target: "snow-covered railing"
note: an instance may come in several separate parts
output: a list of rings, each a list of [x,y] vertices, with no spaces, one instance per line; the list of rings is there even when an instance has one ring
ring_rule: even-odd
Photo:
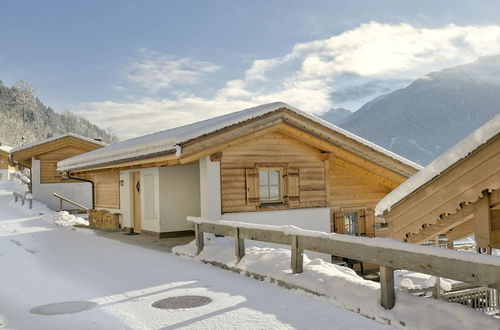
[[[193,222],[195,226],[196,243],[198,255],[204,248],[204,233],[235,237],[235,252],[238,263],[245,254],[244,239],[254,240],[291,246],[291,266],[293,273],[301,273],[303,269],[303,251],[306,250],[330,254],[380,265],[381,305],[387,309],[391,309],[395,305],[394,282],[394,269],[404,269],[440,277],[452,279],[476,285],[500,289],[500,258],[493,256],[468,253],[434,247],[428,247],[400,242],[393,239],[381,238],[368,238],[300,229],[294,226],[273,226],[221,220],[212,220],[189,216],[187,220]]]
[[[85,206],[81,204],[71,200],[67,198],[56,193],[53,193],[53,196],[60,199],[59,207],[59,211],[63,211],[63,201],[67,202],[80,208],[86,212],[88,213],[89,210],[90,209]]]
[[[32,197],[30,193],[22,194],[17,192],[13,192],[14,198],[14,202],[17,203],[19,199],[20,201],[21,199],[21,205],[25,206],[24,205],[27,200],[28,203],[28,208],[31,209],[32,209]]]

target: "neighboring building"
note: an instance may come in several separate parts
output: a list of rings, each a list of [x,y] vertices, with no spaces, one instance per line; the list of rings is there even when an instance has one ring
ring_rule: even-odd
[[[492,248],[500,249],[500,115],[498,115],[438,158],[397,188],[383,199],[376,207],[376,214],[382,216],[387,224],[387,236],[413,243],[418,243],[429,240],[434,240],[440,235],[446,235],[449,243],[474,234],[478,251],[490,253]]]
[[[5,180],[9,180],[11,177],[15,172],[15,168],[10,161],[10,153],[12,148],[8,146],[2,145],[0,145],[0,181]]]
[[[189,215],[217,219],[228,219],[270,224],[292,224],[308,229],[345,233],[373,237],[375,233],[373,210],[378,201],[422,167],[331,124],[283,103],[272,103],[122,142],[59,162],[58,170],[79,177],[94,177],[96,197],[95,207],[119,214],[121,226],[135,231],[152,233],[161,237],[191,233],[192,227],[185,219]]]
[[[91,208],[92,206],[92,192],[91,183],[74,180],[64,179],[61,173],[56,170],[58,161],[97,149],[106,146],[104,143],[71,133],[56,136],[40,141],[15,148],[11,150],[11,159],[22,166],[30,169],[31,179],[31,190],[33,198],[44,203],[50,208],[55,210],[59,209],[59,200],[52,195],[56,192],[62,196]],[[68,206],[71,208],[76,208],[73,206]],[[64,207],[68,207],[66,203]]]

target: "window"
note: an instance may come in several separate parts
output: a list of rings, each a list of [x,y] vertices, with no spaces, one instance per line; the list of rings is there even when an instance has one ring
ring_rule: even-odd
[[[344,234],[351,235],[358,235],[360,232],[359,223],[360,225],[359,213],[357,212],[348,212],[344,213]]]
[[[281,174],[280,170],[276,169],[259,169],[259,194],[261,203],[277,203],[282,201],[281,186],[280,188],[281,180]]]

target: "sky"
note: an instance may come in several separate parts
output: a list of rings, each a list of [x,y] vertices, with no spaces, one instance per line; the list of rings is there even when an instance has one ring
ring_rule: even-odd
[[[60,112],[69,110],[86,118],[104,128],[112,128],[122,140],[266,103],[282,101],[318,116],[332,108],[343,107],[354,111],[377,96],[393,91],[430,72],[474,61],[478,57],[500,53],[500,1],[494,1],[333,1],[284,1],[270,0],[240,1],[112,1],[19,1],[3,1],[0,10],[0,81],[9,86],[20,80],[29,81],[37,91],[37,96],[47,105]]]

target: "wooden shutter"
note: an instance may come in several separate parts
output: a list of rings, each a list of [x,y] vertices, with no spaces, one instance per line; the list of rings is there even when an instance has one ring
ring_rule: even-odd
[[[250,205],[258,205],[260,201],[258,169],[256,168],[250,168],[252,169],[247,169],[245,170],[246,176],[246,192],[247,204]]]
[[[336,212],[334,213],[335,231],[336,233],[343,234],[344,232],[344,217],[343,212]]]
[[[358,234],[361,236],[366,236],[366,217],[365,212],[364,210],[360,210],[358,213],[359,219],[359,230]]]
[[[366,230],[365,228],[366,236],[369,237],[373,237],[375,236],[374,223],[374,214],[373,210],[369,209],[367,210],[366,210],[365,214]]]
[[[287,172],[287,176],[288,200],[289,207],[299,207],[300,203],[300,190],[299,186],[300,182],[299,169],[297,168],[288,168]]]

